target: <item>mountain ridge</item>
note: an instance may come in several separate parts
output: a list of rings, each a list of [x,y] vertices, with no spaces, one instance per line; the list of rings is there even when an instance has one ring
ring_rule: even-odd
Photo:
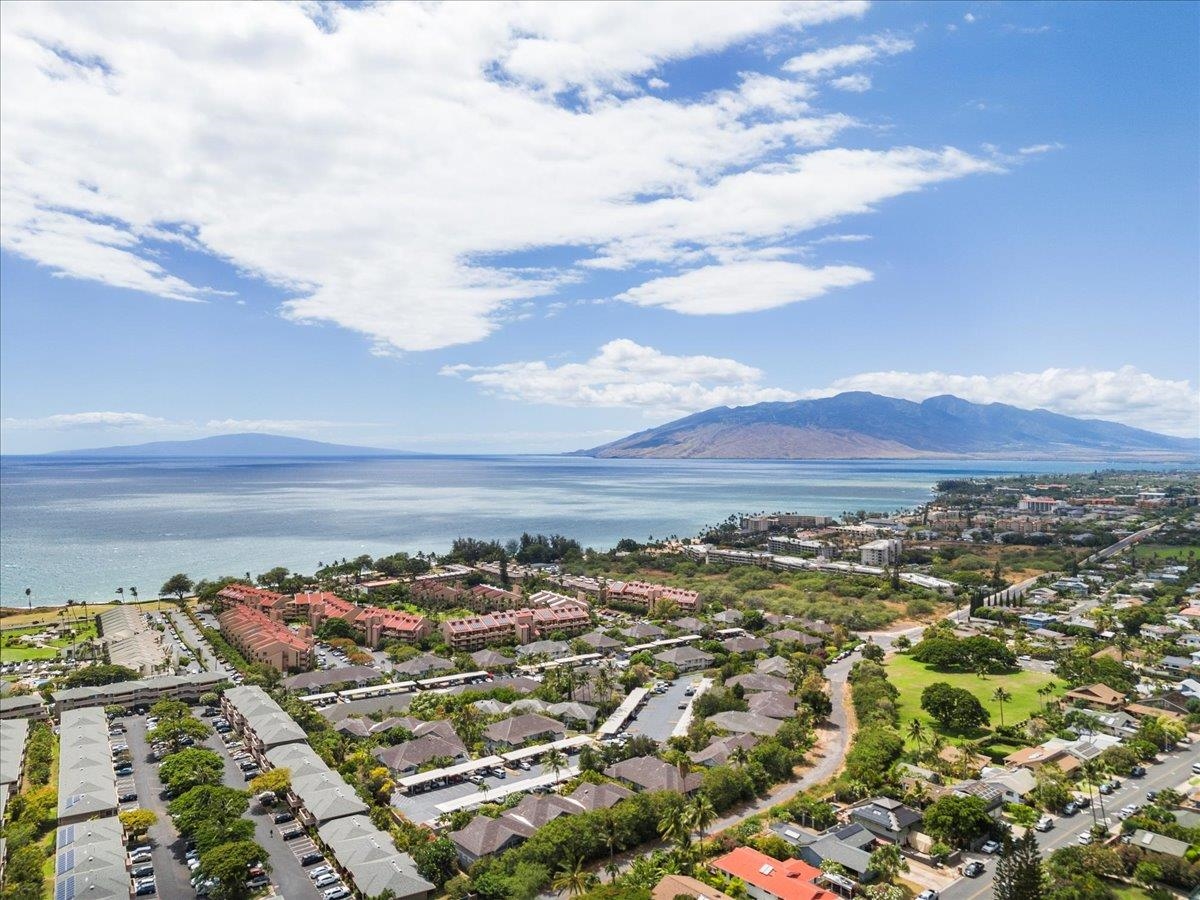
[[[324,457],[342,456],[375,457],[417,455],[406,451],[336,444],[289,436],[249,432],[218,435],[189,440],[159,441],[136,444],[51,452],[44,456],[105,458],[122,457],[159,458],[210,457]]]
[[[1200,457],[1200,439],[1178,438],[1099,419],[1081,419],[1041,409],[1028,410],[1002,403],[977,404],[946,393],[918,402],[858,391],[818,399],[711,408],[572,455],[602,458],[717,458],[746,459],[900,458],[995,455],[1135,455]]]

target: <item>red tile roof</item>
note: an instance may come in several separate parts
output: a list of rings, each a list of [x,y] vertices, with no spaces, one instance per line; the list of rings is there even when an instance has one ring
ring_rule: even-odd
[[[781,900],[837,900],[837,896],[831,891],[824,889],[813,883],[821,874],[820,870],[800,860],[779,861],[749,847],[739,847],[724,856],[712,861],[711,867],[734,876],[768,894]]]

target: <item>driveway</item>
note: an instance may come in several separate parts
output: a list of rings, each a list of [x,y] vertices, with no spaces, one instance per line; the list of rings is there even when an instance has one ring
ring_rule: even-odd
[[[393,793],[392,806],[412,821],[418,823],[429,823],[435,821],[440,815],[437,809],[438,804],[477,794],[481,801],[486,801],[486,796],[476,784],[465,780],[461,783],[417,794],[405,795],[398,790]],[[533,763],[529,771],[517,770],[507,770],[506,779],[499,779],[492,776],[485,776],[484,781],[489,790],[531,779],[546,773],[539,763]]]

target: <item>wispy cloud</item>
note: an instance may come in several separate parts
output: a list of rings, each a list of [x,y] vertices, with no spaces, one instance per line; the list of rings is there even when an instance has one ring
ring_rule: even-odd
[[[872,82],[870,76],[859,73],[839,77],[831,80],[829,84],[836,89],[849,92],[860,93],[871,90]]]
[[[912,50],[915,44],[910,40],[882,35],[865,42],[839,45],[811,51],[789,59],[782,65],[785,71],[809,77],[822,75],[837,70],[874,61],[882,57],[894,55]]]
[[[1041,143],[1020,148],[1017,152],[1022,155],[1037,155],[1064,149],[1064,145],[1058,142]]]
[[[6,417],[3,421],[4,427],[19,430],[69,430],[93,428],[100,429],[129,429],[164,428],[172,426],[172,422],[168,419],[132,412],[98,411],[65,413],[32,418]]]

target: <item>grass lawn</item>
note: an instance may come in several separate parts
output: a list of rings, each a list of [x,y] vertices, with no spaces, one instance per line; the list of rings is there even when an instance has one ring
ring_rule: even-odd
[[[52,660],[58,658],[61,649],[70,645],[96,636],[96,626],[92,620],[84,620],[71,623],[64,620],[53,625],[72,624],[76,632],[70,637],[56,638],[48,642],[46,647],[29,647],[19,641],[20,636],[39,633],[45,629],[41,626],[32,626],[7,628],[0,632],[0,662],[20,662],[32,660]]]
[[[990,714],[993,726],[1000,724],[999,704],[990,699],[996,688],[1002,685],[1014,698],[1004,704],[1004,720],[1006,724],[1014,724],[1028,718],[1031,713],[1042,707],[1048,698],[1038,694],[1037,689],[1056,679],[1050,674],[1022,670],[1014,673],[981,677],[974,674],[938,672],[904,655],[896,654],[886,663],[888,678],[900,692],[898,703],[902,733],[913,718],[919,718],[927,725],[936,726],[931,717],[920,708],[920,696],[923,689],[932,683],[943,681],[953,686],[966,689],[977,697]],[[1057,682],[1056,696],[1064,692],[1065,686]]]
[[[136,604],[129,602],[123,604],[109,603],[90,603],[85,606],[81,604],[68,608],[64,606],[34,606],[31,610],[14,612],[9,608],[4,609],[5,614],[0,619],[0,628],[6,632],[14,628],[22,628],[32,625],[57,625],[73,617],[78,619],[89,618],[120,605],[135,606],[143,613],[154,612],[176,608],[174,601],[154,600],[140,601]],[[66,614],[62,620],[57,616],[60,610]]]
[[[1200,556],[1200,545],[1182,545],[1174,546],[1170,545],[1138,544],[1136,552],[1139,557],[1152,556],[1159,559],[1176,558],[1183,564],[1187,564],[1189,552],[1194,556]]]
[[[1147,892],[1140,887],[1135,886],[1118,882],[1107,881],[1106,884],[1114,893],[1118,900],[1147,900],[1148,896]]]

